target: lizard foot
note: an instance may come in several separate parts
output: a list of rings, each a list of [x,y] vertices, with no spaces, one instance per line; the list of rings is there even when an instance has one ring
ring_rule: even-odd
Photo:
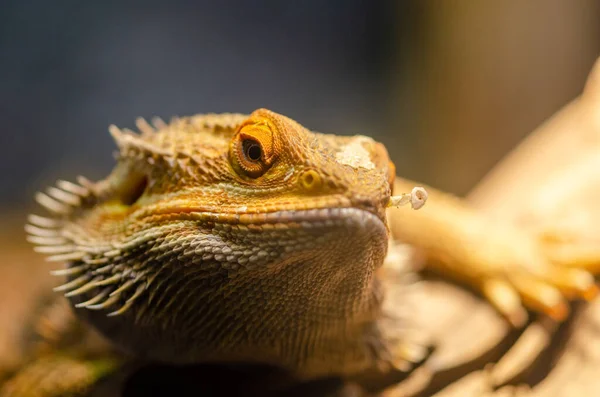
[[[519,255],[507,261],[507,265],[499,267],[502,271],[490,272],[481,278],[480,289],[490,302],[515,326],[522,326],[528,317],[524,307],[544,313],[556,321],[563,321],[570,311],[566,299],[580,299],[591,300],[599,293],[593,274],[600,272],[600,250],[597,245],[589,245],[581,243],[582,240],[564,234],[546,233],[539,239],[528,239],[529,236],[520,236],[519,240],[513,240],[512,254]],[[505,256],[499,255],[505,260]]]

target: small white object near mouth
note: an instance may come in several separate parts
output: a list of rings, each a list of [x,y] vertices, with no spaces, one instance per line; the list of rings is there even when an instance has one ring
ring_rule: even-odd
[[[414,187],[410,193],[404,193],[400,195],[391,196],[389,201],[387,207],[399,207],[410,203],[412,208],[415,210],[422,208],[425,204],[428,198],[428,194],[426,190],[422,187]]]

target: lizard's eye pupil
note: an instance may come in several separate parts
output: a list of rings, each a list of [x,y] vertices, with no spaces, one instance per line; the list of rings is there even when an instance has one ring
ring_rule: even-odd
[[[262,156],[262,149],[259,143],[253,140],[248,139],[243,142],[243,151],[247,159],[251,161],[255,162],[260,160]]]

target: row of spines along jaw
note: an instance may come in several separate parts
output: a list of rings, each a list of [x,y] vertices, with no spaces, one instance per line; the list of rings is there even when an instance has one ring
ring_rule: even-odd
[[[112,316],[124,313],[145,289],[145,284],[139,282],[144,276],[142,271],[132,278],[122,272],[115,273],[115,266],[110,263],[110,258],[119,255],[119,250],[109,246],[82,246],[74,243],[74,236],[69,236],[71,232],[65,227],[75,212],[85,207],[89,207],[100,201],[110,193],[111,188],[108,181],[94,183],[79,175],[76,183],[60,180],[53,186],[48,187],[45,192],[38,192],[35,196],[36,201],[52,215],[48,217],[32,214],[28,218],[28,223],[25,227],[28,241],[35,245],[34,251],[47,255],[46,261],[65,263],[65,267],[50,272],[53,276],[70,277],[74,278],[53,290],[62,293],[68,298],[83,294],[97,288],[101,288],[99,293],[87,301],[78,303],[76,307],[98,310],[105,309],[119,302],[123,293],[137,286],[133,293],[120,308],[107,315]],[[157,117],[153,121],[154,128],[143,119],[135,121],[141,133],[140,136],[129,130],[121,130],[114,126],[110,126],[110,131],[121,150],[126,150],[129,144],[133,144],[139,149],[144,149],[139,145],[143,138],[168,125]]]

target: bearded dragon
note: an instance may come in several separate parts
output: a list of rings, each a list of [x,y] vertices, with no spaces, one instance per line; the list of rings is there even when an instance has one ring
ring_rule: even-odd
[[[571,267],[550,262],[533,238],[507,226],[492,224],[453,196],[426,187],[431,200],[419,211],[389,208],[400,201],[394,194],[409,191],[419,184],[399,178],[384,146],[365,136],[338,136],[310,131],[288,117],[261,108],[250,114],[207,114],[174,119],[170,122],[137,120],[138,133],[113,126],[109,129],[118,147],[117,164],[108,178],[94,183],[82,177],[75,183],[60,181],[35,198],[51,215],[31,215],[26,229],[29,239],[48,260],[62,265],[52,273],[67,280],[54,290],[66,297],[76,317],[64,321],[64,305],[53,306],[55,312],[42,328],[43,348],[37,348],[22,369],[2,386],[0,396],[76,394],[119,366],[121,356],[175,364],[207,362],[268,364],[283,368],[301,380],[335,376],[354,380],[369,372],[383,375],[408,369],[426,356],[427,350],[409,343],[393,318],[395,313],[384,313],[385,292],[396,287],[385,271],[397,239],[416,248],[432,268],[481,292],[514,326],[522,325],[527,315],[522,303],[561,321],[569,311],[564,296],[590,299],[598,292],[592,275],[578,264],[577,252],[562,256]],[[73,329],[93,329],[110,344],[80,343],[77,349],[67,347],[85,333],[73,334]]]

